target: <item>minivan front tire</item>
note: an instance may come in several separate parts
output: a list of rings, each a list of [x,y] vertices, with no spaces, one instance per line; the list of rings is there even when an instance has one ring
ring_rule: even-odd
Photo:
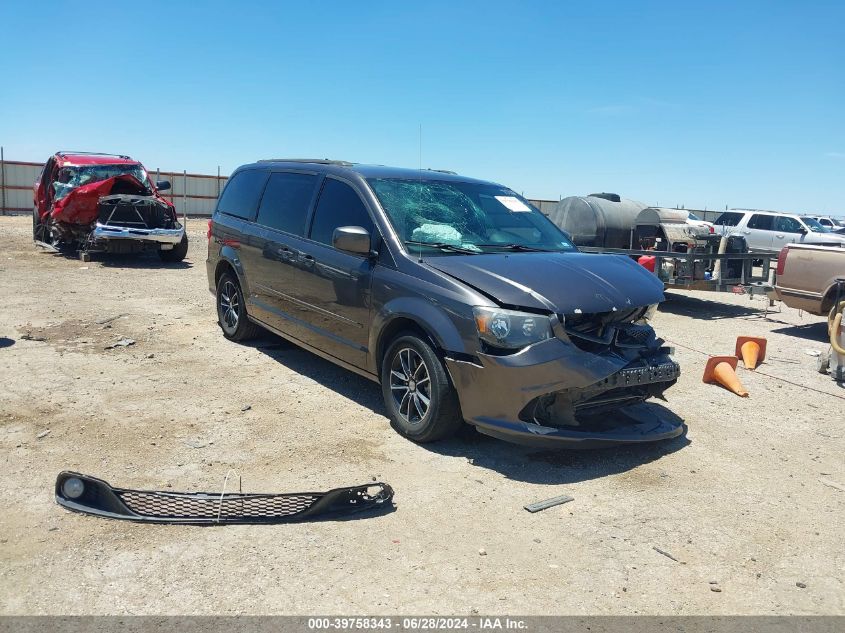
[[[232,341],[239,342],[248,340],[258,335],[260,327],[251,322],[247,314],[242,290],[237,278],[230,272],[225,272],[220,277],[217,284],[215,298],[219,324],[225,338]]]
[[[391,424],[398,433],[414,442],[427,443],[453,436],[463,424],[458,398],[440,359],[429,343],[413,333],[404,333],[390,344],[382,362],[381,379],[383,396]]]

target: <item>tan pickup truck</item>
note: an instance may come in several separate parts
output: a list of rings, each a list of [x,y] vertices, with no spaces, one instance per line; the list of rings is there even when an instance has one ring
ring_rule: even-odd
[[[793,243],[783,247],[778,256],[775,290],[777,297],[788,306],[817,315],[827,315],[833,306],[836,289],[835,279],[845,277],[845,248],[833,246],[820,246]]]

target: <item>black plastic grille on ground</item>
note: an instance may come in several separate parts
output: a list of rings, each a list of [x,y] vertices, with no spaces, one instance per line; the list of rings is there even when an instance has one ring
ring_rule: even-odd
[[[368,510],[392,510],[393,489],[388,485],[380,482],[334,489],[324,492],[306,492],[271,494],[154,491],[114,488],[107,482],[97,478],[64,470],[58,475],[55,486],[55,497],[58,504],[70,510],[103,517],[143,522],[206,525],[247,524],[266,524],[292,522],[335,516],[345,516]]]
[[[238,496],[226,495],[213,495],[134,491],[122,491],[115,494],[134,512],[142,516],[174,518],[198,518],[211,517],[249,519],[285,517],[297,514],[309,508],[320,497],[309,495],[242,495]]]

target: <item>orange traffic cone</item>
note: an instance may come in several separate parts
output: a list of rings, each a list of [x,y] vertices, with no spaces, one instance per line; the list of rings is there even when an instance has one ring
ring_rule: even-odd
[[[750,370],[754,370],[765,359],[767,340],[764,338],[741,336],[737,338],[735,350],[735,356],[742,359],[746,368]]]
[[[737,364],[737,358],[733,356],[715,356],[709,358],[706,365],[703,378],[703,382],[712,384],[716,383],[720,384],[737,395],[742,397],[746,397],[750,394],[744,389],[735,372]]]

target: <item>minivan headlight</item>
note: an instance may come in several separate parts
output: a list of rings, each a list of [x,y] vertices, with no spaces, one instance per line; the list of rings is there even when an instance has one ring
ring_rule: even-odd
[[[497,308],[481,307],[473,307],[475,321],[480,339],[491,346],[507,349],[518,349],[548,339],[552,337],[552,324],[549,316]]]

